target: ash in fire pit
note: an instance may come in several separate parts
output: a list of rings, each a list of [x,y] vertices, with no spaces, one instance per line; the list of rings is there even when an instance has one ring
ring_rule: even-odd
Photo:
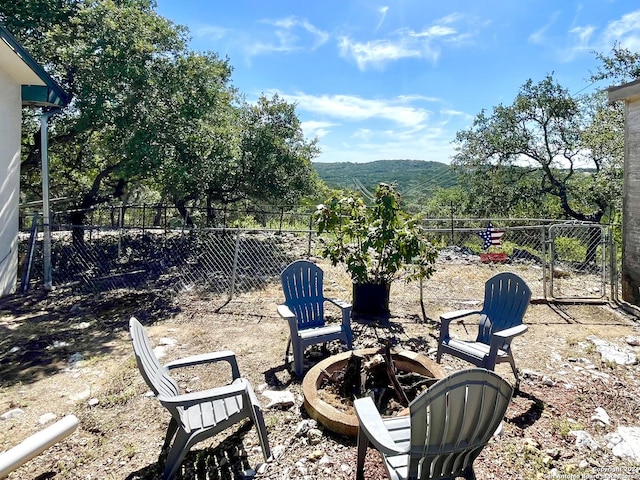
[[[402,409],[408,407],[410,401],[439,379],[414,372],[404,372],[396,369],[388,344],[379,351],[373,354],[364,354],[360,352],[352,352],[344,368],[336,370],[330,375],[326,374],[321,379],[319,396],[329,403],[340,408],[347,406],[347,410],[351,412],[352,402],[357,398],[368,396],[372,397],[380,413],[387,416],[399,413]]]

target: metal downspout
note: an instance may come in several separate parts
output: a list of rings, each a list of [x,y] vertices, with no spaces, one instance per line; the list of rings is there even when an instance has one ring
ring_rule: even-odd
[[[48,122],[49,118],[61,109],[44,110],[41,116],[41,159],[42,181],[43,209],[43,263],[44,289],[48,291],[52,289],[51,245],[51,232],[50,217],[49,194],[49,174],[48,151]]]

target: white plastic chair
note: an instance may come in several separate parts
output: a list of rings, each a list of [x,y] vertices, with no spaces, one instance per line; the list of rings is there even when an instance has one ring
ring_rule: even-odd
[[[257,399],[248,381],[240,376],[234,353],[230,351],[223,351],[193,356],[171,362],[163,366],[159,362],[152,349],[145,329],[136,318],[132,317],[129,322],[135,356],[140,372],[148,385],[163,406],[168,409],[172,417],[166,434],[163,451],[173,442],[168,453],[162,479],[169,480],[175,476],[186,454],[194,444],[211,437],[246,418],[253,422],[257,430],[265,461],[270,457],[270,451],[263,416]],[[167,372],[171,369],[209,363],[223,360],[230,364],[233,382],[228,385],[193,393],[181,394],[177,384]]]
[[[411,402],[409,415],[382,419],[370,396],[355,400],[354,405],[359,424],[357,443],[357,464],[356,479],[365,480],[364,467],[367,448],[371,444],[382,456],[391,480],[426,480],[430,479],[451,480],[460,477],[470,480],[475,478],[473,463],[501,423],[514,390],[509,383],[493,372],[485,369],[476,368],[457,372],[440,380]]]

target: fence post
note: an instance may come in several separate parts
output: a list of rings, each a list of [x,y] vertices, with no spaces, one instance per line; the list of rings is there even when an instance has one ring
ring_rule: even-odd
[[[549,271],[550,275],[554,274],[551,270],[550,265],[547,264],[546,239],[546,226],[542,225],[540,229],[541,231],[541,235],[542,255],[541,255],[543,267],[543,296],[546,301],[547,297],[547,272]],[[549,257],[549,262],[553,261]]]
[[[232,268],[231,277],[229,296],[228,301],[232,300],[235,292],[235,285],[237,270],[238,258],[239,254],[240,236],[240,228],[237,231]]]
[[[118,219],[118,259],[120,259],[122,255],[122,244],[121,246],[122,240],[123,225],[124,217],[124,202],[122,202],[119,208]]]
[[[450,208],[451,228],[451,245],[455,247],[454,228],[454,205],[452,200],[450,203]]]
[[[311,249],[313,230],[313,215],[310,215],[309,220],[309,227],[308,246],[307,257],[308,259],[311,255]]]
[[[142,209],[142,232],[143,236],[145,232],[145,223],[146,207],[146,203],[144,203]]]

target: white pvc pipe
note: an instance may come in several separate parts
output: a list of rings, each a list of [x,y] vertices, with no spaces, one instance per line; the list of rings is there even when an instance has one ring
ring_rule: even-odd
[[[0,478],[6,477],[9,473],[18,468],[28,461],[55,444],[73,432],[77,428],[78,422],[78,418],[73,415],[68,415],[43,430],[36,433],[25,439],[21,443],[7,451],[0,454]]]

